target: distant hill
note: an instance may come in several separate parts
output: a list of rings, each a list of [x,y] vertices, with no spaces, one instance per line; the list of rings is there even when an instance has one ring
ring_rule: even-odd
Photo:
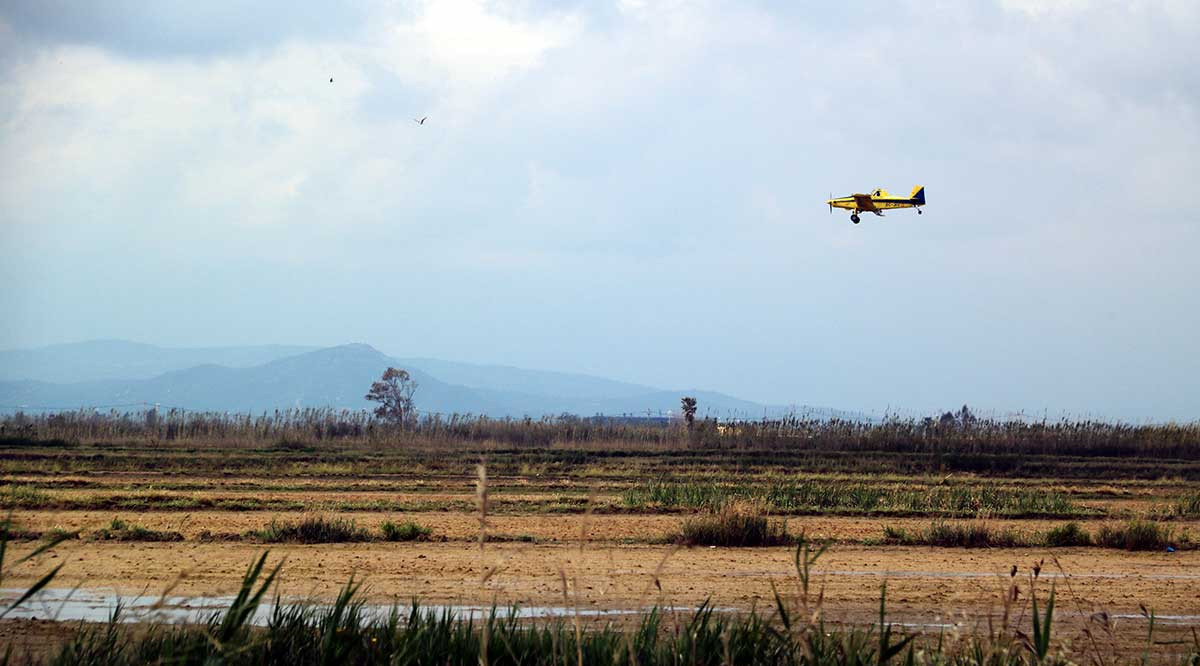
[[[393,361],[368,345],[345,345],[286,357],[248,368],[233,368],[209,364],[168,372],[149,379],[108,380],[63,384],[35,381],[0,382],[0,404],[40,406],[111,405],[145,402],[198,410],[256,412],[298,407],[327,407],[361,409],[371,405],[363,397],[370,385]],[[412,373],[419,384],[421,405],[427,409],[449,408],[477,413],[499,410],[501,406],[465,387],[448,385],[415,369]]]
[[[793,411],[777,406],[767,406],[715,392],[695,390],[668,390],[583,375],[417,358],[395,359],[363,343],[320,349],[274,346],[226,348],[169,349],[117,341],[101,341],[18,352],[0,352],[0,410],[11,412],[20,405],[25,409],[120,405],[145,403],[207,411],[258,412],[297,407],[369,408],[374,405],[363,398],[369,386],[389,366],[407,368],[419,385],[415,400],[421,411],[515,417],[569,414],[584,415],[657,415],[678,411],[680,395],[696,395],[702,416],[758,418]],[[796,411],[819,417],[848,417],[847,413],[802,407]],[[145,377],[151,368],[178,365],[190,360],[199,363]],[[85,381],[62,381],[73,375],[90,378]]]
[[[400,367],[413,367],[418,368],[446,382],[497,391],[509,391],[533,395],[581,398],[606,399],[641,395],[657,390],[647,386],[578,374],[524,369],[506,366],[472,364],[425,358],[401,358],[396,360]]]

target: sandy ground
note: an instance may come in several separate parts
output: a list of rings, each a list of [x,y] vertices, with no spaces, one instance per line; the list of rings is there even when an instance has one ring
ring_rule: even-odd
[[[563,605],[562,574],[571,582],[569,600],[582,606],[622,608],[657,602],[691,607],[709,598],[719,606],[745,608],[772,599],[771,584],[789,594],[796,586],[791,548],[735,549],[626,545],[488,544],[482,552],[475,543],[381,543],[271,546],[271,561],[285,561],[280,585],[284,594],[330,598],[353,575],[367,580],[369,598],[380,601],[419,599],[439,603],[515,602],[527,605]],[[818,580],[825,590],[825,604],[833,614],[869,615],[877,604],[881,584],[887,580],[890,612],[915,622],[976,615],[994,606],[1008,586],[1010,567],[1018,565],[1017,583],[1027,588],[1031,564],[1044,558],[1042,581],[1053,581],[1086,612],[1102,609],[1115,614],[1136,614],[1141,603],[1164,615],[1200,615],[1200,552],[1136,553],[1099,549],[1055,549],[1061,571],[1048,551],[1036,549],[952,549],[839,546],[820,559]],[[113,589],[126,593],[158,593],[170,587],[180,595],[214,595],[234,592],[249,562],[267,547],[245,543],[122,543],[66,542],[48,554],[15,568],[5,587],[31,583],[39,573],[61,562],[67,563],[55,585]],[[29,544],[15,547],[14,557],[28,550]],[[656,570],[662,591],[654,586]]]

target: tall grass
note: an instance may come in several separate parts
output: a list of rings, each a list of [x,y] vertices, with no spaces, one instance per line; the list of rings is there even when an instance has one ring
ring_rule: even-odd
[[[308,544],[370,541],[372,537],[369,531],[356,525],[353,520],[334,517],[318,516],[307,516],[298,521],[282,521],[273,519],[266,528],[249,532],[248,536],[266,543],[295,543]]]
[[[382,538],[386,541],[403,541],[426,540],[433,534],[431,529],[420,525],[412,521],[407,521],[399,524],[389,520],[384,522],[381,526],[381,532]]]
[[[1171,529],[1151,522],[1135,520],[1121,526],[1103,525],[1094,535],[1076,522],[1069,522],[1038,533],[1028,534],[1019,533],[1007,528],[999,528],[982,521],[970,523],[950,523],[935,521],[926,529],[914,533],[896,526],[884,525],[884,536],[878,543],[893,545],[914,545],[975,548],[980,547],[1081,547],[1092,546],[1130,550],[1162,550],[1168,548],[1193,548],[1185,533],[1177,537]]]
[[[1090,546],[1092,542],[1092,537],[1090,533],[1075,522],[1070,522],[1047,530],[1044,536],[1045,545],[1052,547],[1067,547]]]
[[[1088,510],[1075,504],[1061,493],[985,486],[967,487],[960,486],[914,489],[910,487],[891,487],[839,481],[804,481],[731,484],[703,482],[669,482],[651,481],[632,488],[622,495],[623,503],[633,508],[696,509],[716,510],[732,501],[757,501],[776,513],[846,513],[914,515],[973,516],[983,514],[1012,517],[1064,517],[1087,514]]]
[[[765,517],[759,508],[749,503],[732,503],[715,512],[688,518],[683,522],[679,541],[686,545],[702,545],[732,547],[775,546],[795,543],[795,539],[787,534],[785,521]]]
[[[922,453],[950,465],[965,457],[985,466],[994,464],[988,456],[1076,456],[1090,458],[1124,457],[1195,460],[1200,453],[1200,424],[1135,425],[1089,421],[1032,422],[1027,420],[888,420],[881,422],[813,419],[802,416],[717,423],[712,420],[699,421],[691,433],[680,424],[666,420],[602,417],[584,418],[567,415],[537,419],[499,419],[468,415],[426,415],[413,424],[397,425],[378,420],[368,412],[309,408],[252,415],[186,411],[98,413],[88,410],[50,414],[10,414],[0,419],[0,438],[12,441],[90,443],[141,443],[158,446],[186,443],[221,442],[299,452],[334,445],[400,445],[420,447],[491,446],[522,448],[596,444],[668,450],[687,448],[738,450],[800,450]]]
[[[13,531],[12,516],[10,512],[0,523],[0,588],[4,587],[5,580],[12,573],[12,569],[34,559],[50,550],[69,537],[65,536],[57,536],[49,539],[23,556],[10,563],[6,562],[10,535]],[[22,590],[16,599],[5,604],[0,604],[0,620],[4,619],[7,615],[30,599],[53,581],[65,564],[62,562],[45,573],[32,585]],[[11,649],[0,658],[6,665],[11,655]]]
[[[1009,529],[1001,529],[984,522],[976,522],[965,524],[953,524],[937,521],[921,532],[911,533],[906,530],[889,526],[885,528],[884,543],[896,545],[922,545],[942,547],[983,548],[999,547],[1006,548],[1028,546],[1032,544],[1025,538]]]
[[[1168,515],[1183,518],[1193,518],[1200,517],[1200,491],[1191,491],[1175,499],[1175,501],[1168,505]]]
[[[1163,550],[1169,547],[1175,547],[1173,531],[1170,527],[1147,521],[1134,519],[1123,525],[1103,525],[1098,531],[1094,540],[1097,545],[1128,550]]]

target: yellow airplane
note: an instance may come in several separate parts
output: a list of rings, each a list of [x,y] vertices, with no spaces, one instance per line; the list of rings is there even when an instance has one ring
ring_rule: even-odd
[[[885,189],[875,189],[869,194],[856,194],[827,200],[831,214],[834,207],[853,211],[850,218],[855,225],[860,222],[859,212],[872,212],[879,216],[883,216],[882,209],[915,208],[921,213],[920,207],[926,204],[924,186],[915,186],[908,198],[899,197],[889,194]]]

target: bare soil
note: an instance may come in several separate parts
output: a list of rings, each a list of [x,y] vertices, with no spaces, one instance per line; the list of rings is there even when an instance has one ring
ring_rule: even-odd
[[[14,569],[4,586],[30,584],[48,567],[67,562],[54,586],[108,588],[125,593],[159,593],[170,587],[176,594],[212,596],[234,592],[251,559],[269,547],[273,560],[285,562],[280,588],[285,594],[329,598],[353,575],[367,580],[369,598],[380,601],[419,599],[439,603],[517,603],[542,606],[564,604],[563,575],[569,580],[567,602],[611,608],[637,607],[657,603],[691,607],[708,599],[720,607],[747,608],[772,600],[772,585],[789,594],[795,587],[794,551],[789,548],[738,549],[700,548],[579,542],[571,544],[488,544],[482,549],[473,542],[270,545],[235,542],[127,543],[68,541],[48,553]],[[1011,582],[1027,588],[1033,563],[1043,560],[1040,584],[1054,583],[1073,600],[1059,605],[1063,611],[1137,614],[1142,603],[1163,615],[1200,615],[1200,552],[1138,553],[1093,548],[1045,549],[956,549],[844,545],[833,548],[820,560],[818,581],[824,589],[824,604],[834,616],[869,617],[877,606],[881,585],[887,580],[890,613],[912,622],[932,622],[981,616],[994,611]],[[592,531],[662,528],[670,516],[620,517],[593,518]],[[556,525],[565,534],[580,527],[555,516],[494,521],[494,529],[530,532],[538,525]],[[441,530],[455,522],[465,537],[470,516],[447,516]],[[33,544],[14,544],[14,557],[28,551]],[[139,517],[140,524],[154,526],[153,516]],[[1016,579],[1008,577],[1013,565],[1019,567]]]
[[[349,519],[376,532],[383,521],[414,521],[433,530],[433,542],[288,545],[255,543],[242,536],[275,520],[299,520],[306,512],[202,510],[17,510],[12,518],[20,531],[80,530],[84,535],[5,573],[5,589],[31,584],[51,567],[66,563],[53,586],[110,589],[126,594],[225,595],[235,592],[251,560],[269,548],[271,562],[284,562],[278,588],[284,596],[329,600],[352,578],[365,579],[367,598],[377,603],[488,604],[621,609],[653,605],[692,608],[707,601],[722,609],[771,608],[776,592],[791,600],[799,594],[793,548],[679,548],[665,544],[688,516],[680,513],[556,514],[549,504],[591,498],[590,502],[618,506],[622,489],[641,479],[638,472],[613,468],[590,477],[586,468],[564,475],[492,477],[493,500],[509,502],[507,511],[487,518],[487,533],[511,542],[478,544],[479,516],[461,508],[474,502],[473,478],[469,474],[399,475],[393,478],[348,478],[273,471],[268,475],[161,475],[150,472],[30,473],[5,478],[6,484],[30,485],[57,498],[155,495],[293,501],[313,505],[380,500],[412,502],[443,509],[414,512],[336,511],[323,514]],[[935,632],[948,623],[982,628],[1009,611],[1014,621],[1028,627],[1030,592],[1046,597],[1052,584],[1058,594],[1056,631],[1068,641],[1080,641],[1093,613],[1105,612],[1124,645],[1134,645],[1146,628],[1141,606],[1155,610],[1167,635],[1200,623],[1200,551],[1136,553],[1098,548],[968,549],[863,545],[882,539],[885,525],[917,532],[931,525],[931,517],[787,517],[788,531],[835,544],[818,562],[812,598],[832,621],[871,622],[877,618],[880,591],[886,582],[889,618]],[[1024,484],[1075,495],[1081,505],[1107,508],[1110,518],[1076,520],[1090,530],[1144,514],[1190,488],[1177,481],[1074,481],[994,479],[998,485]],[[85,537],[116,518],[151,530],[180,532],[186,540],[167,543],[94,541]],[[60,625],[24,621],[0,623],[0,645],[70,633]],[[1064,520],[986,519],[990,527],[1032,534],[1069,521]],[[1200,537],[1200,520],[1171,520],[1170,528]],[[26,541],[10,544],[10,562],[36,546]],[[1017,602],[1004,605],[1016,585]],[[1031,576],[1035,562],[1042,568],[1036,580]]]

